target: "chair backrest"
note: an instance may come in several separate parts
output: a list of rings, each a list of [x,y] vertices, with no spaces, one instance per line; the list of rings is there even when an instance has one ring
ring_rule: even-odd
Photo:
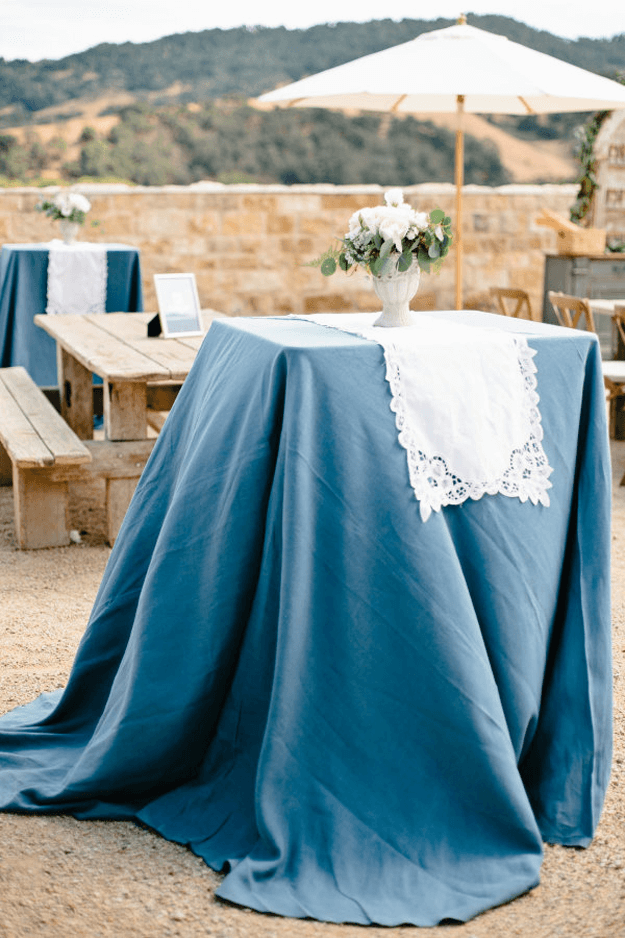
[[[615,311],[612,316],[612,320],[615,324],[620,335],[621,342],[625,345],[625,306],[616,306]]]
[[[584,327],[588,332],[596,332],[593,314],[589,303],[587,299],[549,290],[548,297],[559,323],[564,326],[571,328],[577,328],[582,318]]]
[[[491,287],[489,291],[497,312],[507,316],[532,319],[532,312],[530,300],[528,293],[524,290],[513,288],[509,288]]]

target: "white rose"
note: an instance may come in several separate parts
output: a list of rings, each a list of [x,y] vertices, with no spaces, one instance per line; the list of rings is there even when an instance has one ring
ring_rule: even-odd
[[[424,231],[428,227],[429,221],[429,217],[427,213],[423,212],[414,212],[413,219],[413,223],[419,231]]]
[[[406,236],[409,226],[403,218],[384,218],[380,225],[379,231],[381,236],[385,241],[389,239],[393,240],[395,247],[400,254],[402,250],[402,239]]]
[[[367,209],[363,209],[353,214],[349,221],[349,226],[348,237],[353,240],[357,238],[361,234],[363,226],[367,224],[366,217]]]
[[[384,196],[385,202],[388,206],[398,206],[404,204],[403,191],[399,188],[392,188],[387,191]]]
[[[91,207],[91,204],[87,198],[83,195],[79,193],[72,193],[70,197],[74,208],[79,211],[85,212],[85,213],[89,211]]]
[[[68,217],[72,211],[72,207],[67,193],[58,193],[54,199],[54,203],[63,217]]]

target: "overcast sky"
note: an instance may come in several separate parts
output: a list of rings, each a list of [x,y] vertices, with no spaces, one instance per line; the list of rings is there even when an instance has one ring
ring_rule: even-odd
[[[0,55],[8,60],[20,58],[35,61],[46,58],[57,59],[102,43],[145,42],[175,33],[215,28],[261,25],[270,27],[305,28],[315,24],[342,21],[366,21],[384,18],[379,11],[385,7],[377,0],[342,1],[318,0],[306,4],[289,0],[234,0],[222,3],[212,0],[59,0],[0,0]],[[427,3],[422,0],[394,0],[389,6],[389,16],[396,20],[407,18],[431,20],[437,17],[456,18],[460,12],[495,13],[512,17],[538,29],[543,29],[560,36],[573,39],[579,36],[608,37],[625,32],[625,3],[621,0],[605,0],[557,2],[553,0],[497,0],[473,0],[462,7],[463,0],[437,0]]]

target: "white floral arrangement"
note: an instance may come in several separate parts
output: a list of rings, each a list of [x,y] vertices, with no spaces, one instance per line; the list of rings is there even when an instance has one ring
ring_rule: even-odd
[[[54,220],[65,220],[83,225],[87,213],[91,208],[91,204],[85,196],[77,192],[71,191],[61,191],[51,200],[43,200],[37,204],[36,209],[43,212]]]
[[[309,265],[319,267],[325,276],[331,276],[338,267],[346,272],[357,266],[364,267],[372,276],[379,277],[394,272],[405,272],[416,262],[422,271],[438,271],[452,244],[451,220],[439,207],[429,213],[416,211],[405,201],[401,189],[395,188],[386,192],[383,205],[360,209],[350,218],[348,231],[341,242],[342,248],[331,248]]]

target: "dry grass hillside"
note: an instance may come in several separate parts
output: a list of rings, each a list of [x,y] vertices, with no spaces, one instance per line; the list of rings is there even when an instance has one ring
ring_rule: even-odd
[[[519,139],[476,114],[466,114],[464,118],[465,132],[480,140],[488,140],[497,146],[503,164],[510,174],[513,182],[528,184],[538,182],[573,182],[579,171],[579,165],[572,152],[572,144],[561,140],[526,141]],[[457,119],[454,114],[445,115],[423,116],[439,126],[455,132]]]
[[[62,142],[58,149],[58,155],[41,175],[45,178],[55,179],[59,177],[60,164],[78,159],[80,154],[80,137],[85,127],[91,127],[100,135],[107,135],[120,119],[115,113],[104,114],[105,111],[129,105],[136,101],[136,97],[127,92],[113,92],[94,99],[76,99],[38,112],[39,123],[6,128],[1,132],[14,135],[22,144],[37,137],[46,147],[53,141]],[[562,140],[528,141],[519,139],[505,130],[490,123],[480,115],[466,114],[465,119],[465,132],[480,140],[488,140],[498,148],[501,160],[510,175],[512,183],[574,182],[578,172],[578,164],[572,153],[572,145]],[[456,128],[456,115],[436,115],[426,114],[422,118],[453,132]],[[185,90],[179,82],[164,91],[156,92],[146,99],[157,98],[161,102],[167,96],[173,101]],[[199,105],[186,104],[188,110],[195,110]]]

